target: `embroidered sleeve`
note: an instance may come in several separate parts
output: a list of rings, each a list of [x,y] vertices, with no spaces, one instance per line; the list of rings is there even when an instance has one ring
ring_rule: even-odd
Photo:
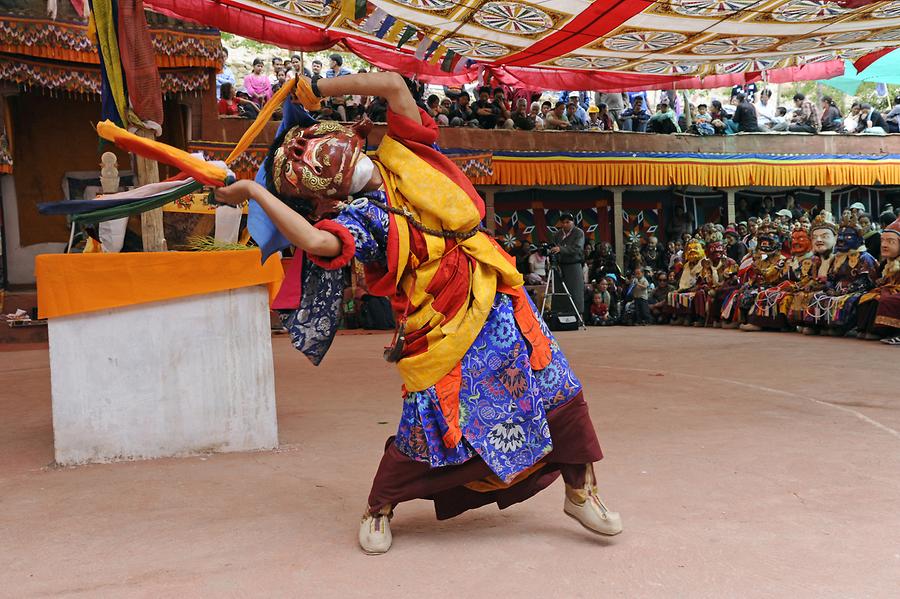
[[[376,206],[365,198],[360,198],[355,200],[345,208],[341,212],[334,220],[349,232],[355,242],[355,250],[354,257],[364,264],[368,264],[385,261],[388,234],[389,220],[388,213]]]

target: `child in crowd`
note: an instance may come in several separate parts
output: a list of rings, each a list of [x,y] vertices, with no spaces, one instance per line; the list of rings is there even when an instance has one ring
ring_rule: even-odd
[[[705,104],[699,104],[697,107],[697,113],[694,117],[694,124],[696,131],[699,135],[715,135],[715,130],[711,123],[712,122],[712,118],[708,111],[708,106]]]
[[[635,310],[635,324],[643,326],[650,324],[651,320],[651,316],[648,299],[650,284],[644,274],[643,268],[637,267],[634,271],[633,275],[631,295],[634,302]]]
[[[590,308],[589,320],[589,324],[595,326],[605,326],[613,323],[610,314],[609,309],[612,297],[608,290],[608,283],[605,278],[597,284]]]

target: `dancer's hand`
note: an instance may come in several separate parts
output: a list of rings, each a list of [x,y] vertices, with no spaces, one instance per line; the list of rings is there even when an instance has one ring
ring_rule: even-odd
[[[258,190],[262,187],[252,180],[239,180],[234,183],[225,187],[215,189],[214,195],[217,202],[233,206],[239,206],[258,193]]]

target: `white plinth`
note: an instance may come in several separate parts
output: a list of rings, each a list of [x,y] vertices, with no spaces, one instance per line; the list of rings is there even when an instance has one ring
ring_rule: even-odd
[[[56,462],[63,465],[120,460],[182,456],[200,453],[271,449],[278,445],[268,297],[265,287],[256,286],[198,296],[49,319],[49,330],[53,419]]]

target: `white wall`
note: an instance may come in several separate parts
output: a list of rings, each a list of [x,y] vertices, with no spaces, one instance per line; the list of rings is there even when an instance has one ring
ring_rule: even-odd
[[[43,243],[22,247],[19,229],[19,220],[17,198],[14,177],[8,174],[0,175],[0,192],[2,192],[2,200],[4,223],[6,259],[8,272],[7,279],[10,284],[23,285],[31,285],[35,284],[34,267],[34,257],[40,254],[64,252],[66,243]]]
[[[49,324],[52,406],[56,462],[63,465],[120,460],[178,456],[209,452],[269,449],[278,446],[274,378],[267,290],[262,285],[210,294],[50,319]]]

